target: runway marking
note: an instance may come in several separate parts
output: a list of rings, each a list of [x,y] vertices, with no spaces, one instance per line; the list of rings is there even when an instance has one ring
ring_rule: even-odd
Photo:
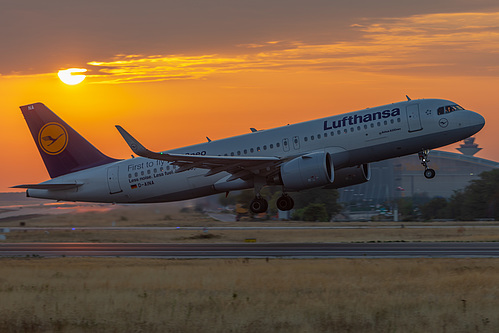
[[[499,257],[499,243],[448,243],[443,243],[299,243],[293,244],[289,243],[225,244],[184,244],[180,243],[172,244],[144,243],[8,243],[0,244],[0,256],[6,257],[13,256],[64,256],[149,257],[176,258],[271,258],[412,258],[456,258]]]

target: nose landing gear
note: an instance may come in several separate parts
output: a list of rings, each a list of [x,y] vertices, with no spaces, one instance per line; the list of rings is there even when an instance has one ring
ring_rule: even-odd
[[[420,151],[418,155],[418,156],[421,161],[421,163],[425,168],[424,175],[427,179],[431,179],[435,177],[435,170],[428,167],[428,163],[429,161],[428,157],[429,151],[428,149]]]

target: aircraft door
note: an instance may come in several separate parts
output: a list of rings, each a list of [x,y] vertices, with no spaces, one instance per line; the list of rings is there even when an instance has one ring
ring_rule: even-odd
[[[117,165],[109,168],[107,170],[108,187],[109,187],[110,194],[114,194],[117,193],[122,192],[119,181],[119,173]]]
[[[409,129],[409,132],[413,132],[417,131],[422,130],[422,126],[421,121],[419,110],[419,105],[417,104],[411,104],[406,107],[406,111]]]
[[[301,149],[300,148],[300,143],[299,138],[298,136],[294,136],[293,139],[293,146],[295,150]]]
[[[290,150],[289,141],[289,139],[288,138],[284,138],[282,141],[282,146],[284,151],[286,151],[286,152]]]

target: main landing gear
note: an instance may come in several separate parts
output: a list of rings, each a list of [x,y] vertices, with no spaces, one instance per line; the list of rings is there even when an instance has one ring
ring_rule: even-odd
[[[285,193],[283,193],[282,196],[277,199],[276,204],[277,208],[282,211],[287,211],[291,210],[294,206],[294,202],[292,198],[288,195]]]
[[[265,186],[265,179],[262,177],[256,177],[255,175],[254,183],[255,183],[254,187],[255,197],[251,202],[249,207],[251,211],[255,214],[266,212],[268,208],[268,203],[260,194],[261,189]]]
[[[418,155],[420,160],[421,160],[421,164],[425,167],[424,175],[427,179],[431,179],[435,177],[435,170],[428,167],[428,163],[429,161],[428,157],[429,151],[427,148],[426,150],[422,150]]]
[[[250,204],[250,209],[253,213],[258,214],[267,211],[268,207],[268,201],[263,198],[259,195],[257,195]],[[294,201],[290,196],[283,192],[283,195],[277,199],[276,204],[277,208],[282,211],[287,211],[291,210],[294,206]]]
[[[257,214],[265,212],[268,208],[268,204],[267,200],[258,195],[252,200],[252,201],[250,204],[250,209],[253,213]]]

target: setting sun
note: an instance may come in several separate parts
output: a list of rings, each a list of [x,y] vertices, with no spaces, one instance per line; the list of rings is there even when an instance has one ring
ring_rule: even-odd
[[[59,71],[58,74],[59,77],[62,82],[69,85],[75,85],[80,83],[84,80],[86,76],[82,74],[73,75],[75,74],[73,73],[84,73],[88,70],[87,69],[79,68],[70,68],[68,69]]]

